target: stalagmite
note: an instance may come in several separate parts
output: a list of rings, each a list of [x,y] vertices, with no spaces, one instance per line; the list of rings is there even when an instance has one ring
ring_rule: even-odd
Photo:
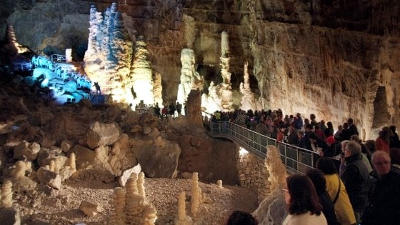
[[[198,173],[196,172],[194,172],[192,178],[192,189],[191,208],[191,212],[194,218],[195,217],[199,214],[198,213],[201,199],[201,190],[199,186],[198,179]]]
[[[118,187],[114,189],[113,202],[114,207],[114,211],[109,223],[109,225],[125,225],[125,211],[124,213],[126,198],[126,194],[124,189],[120,187]]]
[[[70,155],[69,162],[68,160],[68,165],[70,168],[72,172],[72,173],[76,172],[76,158],[75,153],[72,152]]]
[[[223,188],[222,181],[223,180],[217,180],[217,185],[219,188]]]
[[[267,147],[267,154],[265,160],[265,165],[268,171],[269,177],[268,175],[268,180],[270,183],[270,191],[272,192],[279,191],[286,186],[286,176],[287,178],[286,168],[281,159],[280,156],[278,149],[275,146],[269,145]]]
[[[143,224],[144,225],[155,225],[155,223],[157,219],[157,213],[156,209],[153,205],[149,204],[146,204],[144,208],[143,219],[144,219]]]
[[[175,225],[188,225],[192,224],[192,221],[190,217],[186,215],[186,196],[185,192],[181,192],[178,199],[178,216],[176,220]]]
[[[128,225],[138,225],[143,224],[144,219],[143,216],[144,208],[143,210],[144,200],[141,196],[134,192],[134,190],[128,188],[128,184],[127,183],[126,190],[126,203],[125,207],[126,223]],[[129,184],[129,179],[128,182]]]
[[[49,168],[50,166],[50,171],[55,172],[56,172],[56,167],[55,162],[56,161],[52,160],[50,162]]]
[[[13,207],[12,206],[12,182],[10,180],[6,180],[3,184],[2,186],[1,195],[1,206],[7,208]]]
[[[20,161],[19,161],[15,164],[15,168],[12,170],[11,174],[14,179],[17,179],[25,176],[25,173],[27,169],[27,167],[25,163],[26,162]]]
[[[138,190],[138,194],[143,197],[143,198],[146,202],[146,197],[144,183],[145,176],[143,172],[140,172],[138,178],[137,184]]]

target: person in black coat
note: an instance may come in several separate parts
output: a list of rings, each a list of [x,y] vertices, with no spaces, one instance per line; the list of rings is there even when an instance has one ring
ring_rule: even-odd
[[[361,146],[357,142],[353,141],[349,141],[345,147],[344,151],[345,161],[345,166],[344,171],[341,177],[345,185],[351,203],[353,207],[357,222],[359,223],[362,215],[368,203],[369,177],[369,173],[364,161],[362,160],[361,151]]]
[[[329,195],[326,190],[326,181],[324,177],[324,175],[322,171],[318,169],[311,169],[307,170],[306,175],[310,178],[313,183],[319,198],[320,204],[321,204],[323,208],[322,210],[327,220],[328,225],[340,225],[340,224],[337,220],[337,218],[334,210],[334,206],[331,200]]]
[[[383,151],[377,151],[372,156],[372,163],[375,170],[371,174],[372,185],[369,197],[369,203],[362,217],[362,225],[398,225],[400,220],[400,202],[399,198],[400,194],[400,174],[398,170],[394,170],[391,166],[391,160],[389,155]]]

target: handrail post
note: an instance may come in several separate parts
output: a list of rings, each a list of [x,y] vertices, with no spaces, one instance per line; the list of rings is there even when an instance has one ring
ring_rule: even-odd
[[[296,148],[296,165],[297,163],[296,168],[298,172],[299,170],[299,150],[300,149]]]

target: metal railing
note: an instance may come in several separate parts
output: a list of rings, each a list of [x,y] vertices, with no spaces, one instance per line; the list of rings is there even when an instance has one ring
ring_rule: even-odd
[[[219,122],[210,122],[210,136],[227,138],[233,141],[243,148],[264,159],[266,155],[267,145],[274,145],[279,149],[282,161],[286,166],[289,172],[304,174],[308,168],[314,168],[315,158],[317,160],[318,154],[310,150],[302,148],[282,142],[277,142],[277,140],[228,121],[223,121]]]

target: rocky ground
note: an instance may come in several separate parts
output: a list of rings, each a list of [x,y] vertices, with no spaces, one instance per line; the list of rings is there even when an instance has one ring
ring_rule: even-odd
[[[94,182],[89,180],[69,179],[60,190],[50,190],[48,193],[39,191],[35,191],[28,193],[19,193],[15,195],[15,207],[20,209],[26,224],[75,224],[82,223],[94,225],[106,224],[111,214],[113,189],[116,183],[106,184],[99,182]],[[196,219],[197,224],[212,225],[222,225],[226,219],[233,210],[240,210],[251,212],[257,207],[257,197],[254,192],[247,189],[235,186],[226,186],[221,189],[217,185],[200,183],[204,198],[203,202],[200,207],[200,217]],[[158,219],[155,224],[162,225],[173,224],[177,213],[177,197],[181,191],[185,191],[187,195],[186,207],[188,212],[190,212],[190,198],[191,180],[181,179],[174,179],[154,178],[152,179],[146,179],[145,184],[147,199],[156,207]],[[98,204],[102,210],[95,217],[86,217],[79,209],[80,203],[84,200]]]

